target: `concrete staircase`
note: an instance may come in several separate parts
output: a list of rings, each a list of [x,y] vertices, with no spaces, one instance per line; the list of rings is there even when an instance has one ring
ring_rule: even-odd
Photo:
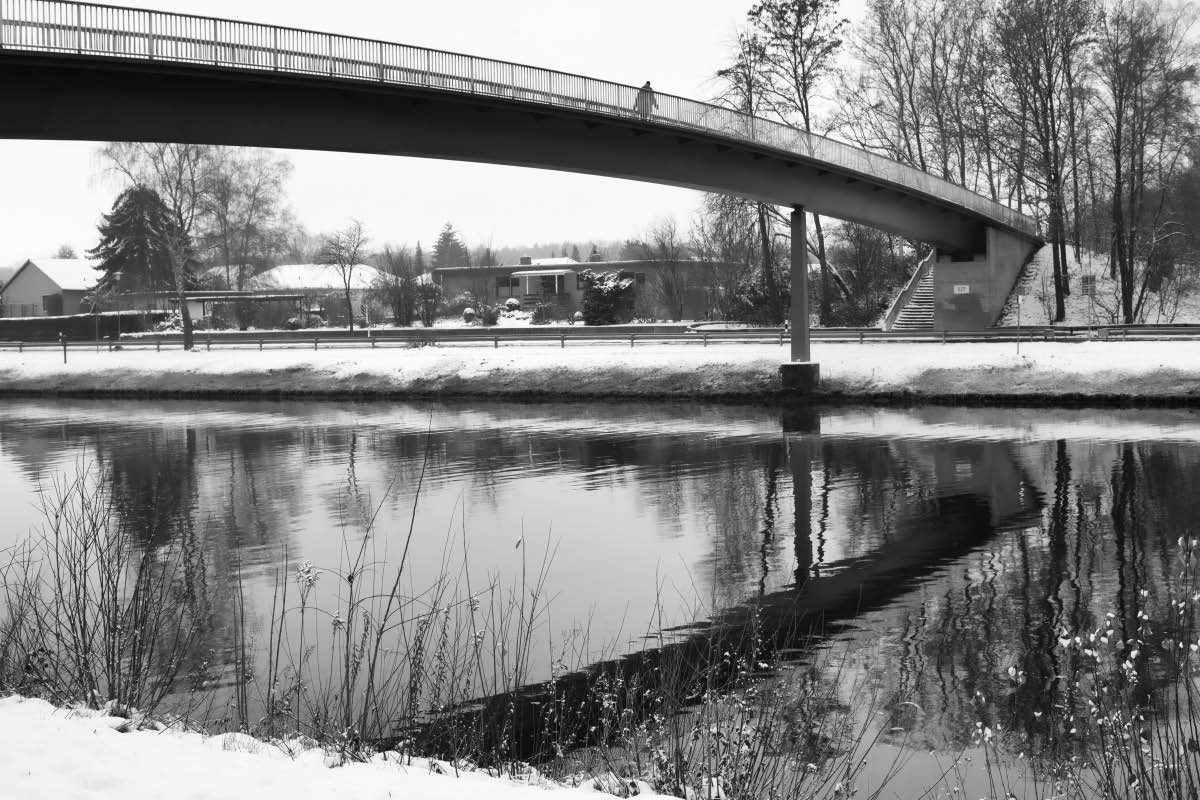
[[[908,302],[901,310],[890,329],[899,331],[930,330],[934,325],[934,273],[931,268],[921,278]]]

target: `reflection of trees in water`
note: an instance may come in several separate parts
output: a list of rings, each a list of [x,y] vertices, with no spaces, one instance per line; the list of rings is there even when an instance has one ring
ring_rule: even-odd
[[[1200,454],[1194,446],[1156,443],[1097,446],[1060,441],[1024,447],[1024,456],[1049,500],[1037,526],[999,538],[994,546],[974,553],[908,600],[865,621],[872,630],[892,630],[888,666],[873,669],[895,698],[910,700],[920,707],[893,705],[893,720],[906,727],[918,725],[912,740],[917,746],[952,750],[970,743],[978,722],[1002,726],[1022,750],[1050,760],[1070,753],[1074,745],[1066,732],[1086,725],[1085,696],[1072,676],[1092,668],[1077,649],[1062,648],[1063,638],[1105,629],[1106,613],[1114,613],[1115,637],[1126,642],[1114,664],[1102,664],[1100,678],[1121,686],[1118,663],[1130,653],[1142,613],[1161,616],[1152,621],[1159,631],[1175,623],[1168,612],[1178,536],[1190,530],[1200,508]],[[1170,678],[1151,657],[1139,678],[1146,693]]]

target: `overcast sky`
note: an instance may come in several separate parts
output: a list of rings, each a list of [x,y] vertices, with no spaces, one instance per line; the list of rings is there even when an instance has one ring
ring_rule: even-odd
[[[716,89],[712,74],[728,58],[735,29],[741,24],[751,0],[441,0],[329,0],[325,2],[258,0],[125,0],[121,5],[246,20],[368,37],[525,63],[635,85],[651,79],[657,91],[708,100]],[[375,243],[421,241],[428,248],[444,222],[451,221],[471,246],[488,242],[497,246],[569,240],[619,239],[631,236],[659,218],[674,216],[685,229],[700,199],[694,191],[643,183],[530,169],[383,156],[287,151],[296,169],[287,193],[295,216],[310,231],[332,230],[355,218],[362,219]],[[107,210],[120,187],[100,175],[93,142],[0,141],[0,266],[51,253],[64,243],[82,251],[95,245],[98,216]],[[863,0],[842,0],[850,18]]]

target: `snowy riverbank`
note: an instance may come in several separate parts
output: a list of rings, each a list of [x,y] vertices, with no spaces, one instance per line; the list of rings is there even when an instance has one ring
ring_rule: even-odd
[[[317,748],[289,751],[240,734],[212,736],[169,730],[123,730],[130,721],[92,711],[59,709],[41,700],[0,697],[0,794],[7,798],[20,798],[156,800],[165,797],[199,800],[338,798],[356,800],[416,797],[434,800],[457,798],[555,800],[597,793],[593,780],[574,788],[539,779],[535,774],[525,784],[476,772],[455,772],[447,766],[417,758],[401,763],[394,754],[378,755],[368,763],[348,763],[335,767],[336,760]],[[648,785],[640,784],[642,795],[652,794]]]
[[[34,394],[276,397],[281,396],[384,398],[443,396],[580,398],[619,397],[721,398],[768,401],[780,397],[779,366],[787,350],[767,344],[622,346],[610,344],[572,344],[567,347],[533,344],[502,347],[450,346],[415,348],[288,350],[221,349],[195,352],[138,350],[107,352],[72,350],[65,365],[60,350],[0,351],[0,392]],[[813,356],[821,364],[821,398],[978,401],[1099,401],[1200,402],[1200,341],[1089,342],[1063,343],[993,343],[814,343]]]

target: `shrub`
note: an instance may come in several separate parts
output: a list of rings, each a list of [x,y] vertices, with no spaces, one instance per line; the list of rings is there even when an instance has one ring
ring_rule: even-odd
[[[504,305],[505,309],[509,311],[515,311],[521,309],[521,301],[515,297],[510,297],[505,300]]]
[[[448,300],[447,303],[449,310],[452,314],[459,314],[468,309],[474,310],[479,304],[478,298],[475,297],[472,292],[468,291],[459,294]]]
[[[609,272],[597,273],[591,270],[585,270],[580,273],[585,285],[582,306],[583,320],[589,325],[602,325],[628,322],[632,319],[635,295],[633,277],[622,278],[616,273]]]
[[[441,287],[433,283],[420,283],[417,289],[417,308],[422,324],[426,327],[432,327],[436,315],[442,299]]]
[[[473,307],[470,307],[463,309],[462,314],[463,321],[466,323],[470,323],[474,321],[476,316],[476,312]]]
[[[549,324],[554,318],[558,316],[556,306],[552,304],[542,303],[538,303],[533,308],[530,319],[531,324]]]
[[[483,306],[480,311],[480,317],[481,321],[484,326],[492,326],[497,324],[501,311],[501,307],[497,306]]]

